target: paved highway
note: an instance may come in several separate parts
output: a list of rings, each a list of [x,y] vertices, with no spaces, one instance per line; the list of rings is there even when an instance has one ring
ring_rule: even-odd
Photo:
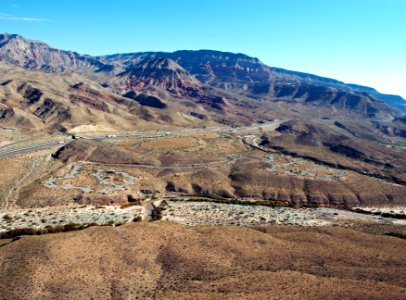
[[[277,120],[273,121],[273,122],[242,127],[211,128],[197,129],[170,132],[166,131],[151,133],[152,132],[136,133],[123,133],[111,134],[104,136],[95,136],[83,134],[77,134],[76,137],[94,140],[105,140],[141,138],[156,138],[172,136],[184,136],[202,133],[217,133],[240,132],[255,130],[257,131],[261,129],[274,130],[283,121]],[[1,151],[0,148],[0,159],[40,150],[47,149],[68,144],[74,140],[65,140],[55,141],[39,144],[34,144],[30,146],[18,147]]]
[[[36,151],[55,147],[56,146],[62,146],[72,141],[70,140],[66,141],[55,141],[42,144],[37,144],[35,145],[18,148],[5,150],[6,151],[0,151],[0,158],[3,158],[17,155]]]

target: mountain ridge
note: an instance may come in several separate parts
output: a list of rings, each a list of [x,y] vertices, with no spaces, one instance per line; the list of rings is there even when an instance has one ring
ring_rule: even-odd
[[[287,81],[285,75],[290,77],[288,83],[297,83],[301,80],[316,85],[326,86],[353,91],[367,92],[379,100],[392,106],[406,114],[406,100],[397,95],[382,94],[372,87],[368,87],[356,84],[348,83],[335,79],[312,74],[304,72],[288,70],[283,68],[273,67],[266,65],[257,58],[249,56],[245,54],[239,53],[224,52],[215,50],[179,50],[174,52],[146,52],[130,53],[106,55],[99,57],[114,63],[120,61],[125,65],[142,58],[149,57],[164,57],[169,58],[177,62],[188,71],[199,79],[203,74],[195,67],[191,67],[190,61],[185,62],[185,55],[201,55],[206,56],[206,60],[222,55],[227,60],[232,56],[235,60],[242,59],[249,60],[253,63],[264,68],[265,72],[276,73],[273,79],[270,75],[263,80],[258,80],[261,82],[268,82],[282,77],[283,81]],[[203,67],[204,65],[201,60],[198,64]]]
[[[116,54],[100,56],[83,55],[75,52],[56,49],[43,42],[27,39],[17,34],[0,34],[0,61],[5,61],[28,69],[49,72],[74,72],[94,78],[105,77],[124,72],[127,67],[147,57],[161,57],[173,60],[203,83],[209,83],[215,87],[228,88],[231,84],[235,89],[237,80],[243,84],[237,88],[245,88],[244,84],[254,83],[275,82],[298,83],[303,82],[314,85],[333,87],[349,91],[355,91],[368,92],[375,98],[393,107],[402,113],[406,113],[406,101],[401,96],[382,94],[372,88],[354,84],[347,84],[341,81],[308,73],[267,66],[257,58],[240,53],[235,53],[212,50],[180,50],[173,52],[145,52]],[[216,82],[215,77],[220,77],[222,82]]]
[[[47,72],[72,72],[88,73],[93,71],[98,72],[102,71],[107,72],[112,71],[113,67],[105,63],[101,60],[93,56],[80,54],[76,52],[56,49],[41,41],[32,40],[26,39],[20,35],[16,34],[0,34],[0,61],[4,61],[32,70],[39,70]]]

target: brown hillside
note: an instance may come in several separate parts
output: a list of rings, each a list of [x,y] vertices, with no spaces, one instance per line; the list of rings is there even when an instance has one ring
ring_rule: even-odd
[[[116,228],[92,228],[85,231],[36,237],[26,237],[0,248],[0,299],[205,299],[402,299],[406,292],[406,263],[405,240],[393,237],[369,234],[357,230],[338,228],[315,229],[311,228],[271,227],[260,231],[248,228],[230,227],[195,227],[191,228],[163,223],[159,224],[148,224],[142,223]]]

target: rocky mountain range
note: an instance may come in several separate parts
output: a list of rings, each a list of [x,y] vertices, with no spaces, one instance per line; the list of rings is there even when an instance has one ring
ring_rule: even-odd
[[[406,113],[406,101],[399,96],[382,94],[371,88],[353,84],[346,84],[340,81],[324,77],[267,66],[258,59],[246,55],[207,50],[193,51],[177,51],[172,53],[158,52],[119,54],[97,57],[56,49],[42,42],[29,40],[17,34],[0,34],[0,60],[9,63],[31,70],[37,70],[62,73],[73,72],[93,78],[109,78],[130,76],[142,81],[152,82],[147,76],[153,77],[159,86],[171,76],[170,82],[164,84],[166,89],[174,89],[174,80],[195,87],[199,87],[199,81],[210,86],[230,90],[251,91],[254,95],[258,93],[270,97],[290,96],[284,94],[280,95],[268,92],[287,84],[289,90],[295,87],[311,89],[318,87],[321,94],[332,94],[329,90],[321,91],[320,86],[363,96],[367,94],[372,98],[386,103]],[[135,88],[139,88],[139,82]]]
[[[12,128],[27,132],[62,132],[101,131],[117,132],[149,129],[219,126],[239,126],[265,122],[277,119],[283,120],[282,127],[292,121],[297,122],[306,128],[316,128],[310,132],[294,130],[287,131],[279,130],[282,136],[272,142],[274,146],[287,150],[307,149],[306,155],[316,157],[320,149],[342,149],[348,146],[349,139],[359,146],[357,151],[345,151],[339,155],[360,161],[364,164],[358,171],[373,172],[381,177],[392,178],[399,183],[405,180],[401,175],[403,163],[393,162],[387,156],[376,153],[384,153],[391,149],[403,149],[406,136],[405,101],[401,97],[381,94],[374,89],[308,74],[267,66],[258,59],[246,55],[207,50],[191,51],[130,53],[96,57],[52,48],[45,43],[29,40],[14,34],[1,34],[0,42],[0,127]],[[375,152],[382,160],[372,160]],[[391,155],[402,162],[401,155]],[[375,169],[385,165],[384,171]]]
[[[87,55],[81,55],[75,52],[66,51],[53,48],[43,42],[28,40],[17,34],[0,34],[0,60],[31,70],[39,70],[47,72],[76,72],[80,73],[97,72],[107,72],[112,71],[112,66],[98,58]]]
[[[242,89],[249,87],[254,91],[265,91],[274,85],[309,86],[333,88],[337,90],[354,93],[367,93],[376,99],[384,102],[395,107],[403,112],[406,112],[406,101],[399,96],[382,94],[371,88],[353,84],[346,84],[343,82],[310,74],[286,70],[267,66],[258,59],[242,54],[237,54],[206,50],[198,51],[177,51],[173,53],[156,52],[112,55],[100,57],[120,67],[126,67],[134,63],[145,58],[162,57],[170,59],[178,63],[203,83],[227,89],[237,88]]]

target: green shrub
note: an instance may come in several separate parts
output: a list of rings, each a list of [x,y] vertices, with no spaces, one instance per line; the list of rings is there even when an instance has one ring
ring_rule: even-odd
[[[3,219],[8,222],[12,221],[13,218],[7,214],[3,216]]]
[[[71,231],[78,230],[79,225],[74,223],[71,223],[64,225],[63,230],[65,232]]]
[[[134,222],[142,222],[143,218],[142,220],[142,216],[138,216],[134,218],[133,221]]]

